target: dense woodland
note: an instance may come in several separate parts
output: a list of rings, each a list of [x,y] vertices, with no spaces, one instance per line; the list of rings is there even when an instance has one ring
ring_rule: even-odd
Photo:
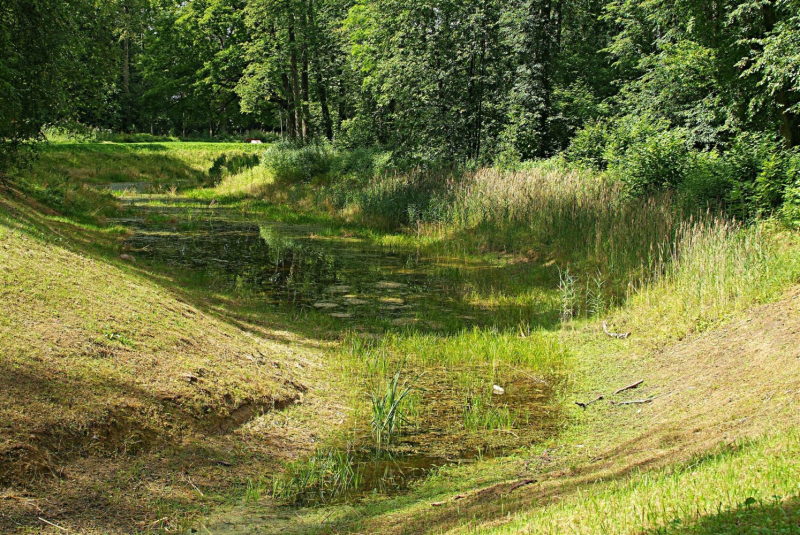
[[[0,13],[0,131],[7,160],[14,147],[36,138],[44,125],[59,125],[77,131],[89,129],[187,137],[223,138],[230,135],[279,136],[306,144],[328,139],[341,148],[383,147],[401,162],[510,163],[560,154],[572,163],[619,170],[635,192],[687,186],[699,201],[723,202],[746,217],[775,210],[788,198],[800,197],[795,183],[798,165],[793,149],[800,138],[800,3],[796,0],[512,0],[427,1],[365,0],[4,0]]]

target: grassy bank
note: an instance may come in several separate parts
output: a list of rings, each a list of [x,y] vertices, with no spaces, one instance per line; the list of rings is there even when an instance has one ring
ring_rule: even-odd
[[[165,143],[160,149],[134,145],[52,145],[35,167],[2,193],[0,287],[9,312],[0,319],[3,366],[16,380],[3,408],[8,423],[3,443],[4,473],[6,518],[35,530],[39,506],[57,523],[84,532],[149,532],[201,524],[213,533],[282,532],[445,532],[708,533],[768,525],[771,533],[797,527],[796,423],[800,310],[794,286],[800,279],[797,236],[769,220],[742,226],[718,213],[687,211],[678,197],[635,198],[604,175],[545,164],[514,170],[397,172],[376,154],[344,155],[270,153],[240,145]],[[225,228],[208,226],[215,209],[256,227],[259,243],[332,266],[351,251],[362,264],[368,247],[402,258],[391,270],[421,274],[437,282],[418,290],[386,282],[383,273],[304,308],[271,304],[248,281],[183,267],[126,244],[131,230],[106,220],[122,213],[161,234],[219,233]],[[458,449],[474,451],[466,462],[442,466],[397,492],[360,494],[341,502],[355,487],[372,488],[359,456],[365,451],[405,455],[409,451],[439,459]],[[143,181],[165,192],[146,213],[124,207],[138,195],[99,192],[88,184]],[[300,224],[302,243],[263,230],[269,222]],[[71,190],[83,201],[69,210],[57,200]],[[68,507],[60,514],[45,497],[56,493]],[[375,313],[352,316],[349,312],[375,304]],[[641,379],[639,388],[610,394]],[[573,404],[604,397],[583,409]],[[111,521],[121,507],[124,520]]]

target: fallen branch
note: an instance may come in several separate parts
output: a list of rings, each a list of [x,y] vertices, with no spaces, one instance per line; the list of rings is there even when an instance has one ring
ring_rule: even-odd
[[[187,475],[186,478],[189,483],[200,496],[201,497],[205,497],[204,493],[192,482],[191,478]]]
[[[606,321],[602,322],[602,327],[605,334],[612,338],[621,339],[627,339],[631,334],[631,332],[623,333],[614,333],[608,330]]]
[[[593,404],[604,399],[604,395],[601,395],[596,398],[590,401],[586,402],[575,402],[575,404],[579,406],[583,409],[584,409],[585,411],[588,406]]]
[[[537,483],[539,481],[536,479],[527,479],[519,481],[518,482],[514,484],[509,488],[509,492],[511,492],[519,488],[533,484]]]
[[[647,398],[649,399],[639,400],[634,400],[630,401],[618,402],[611,401],[612,406],[613,405],[622,405],[643,404],[652,402],[654,398]]]
[[[645,380],[639,380],[639,381],[619,389],[615,391],[612,395],[616,395],[622,392],[629,390],[634,389],[641,385],[644,381]]]

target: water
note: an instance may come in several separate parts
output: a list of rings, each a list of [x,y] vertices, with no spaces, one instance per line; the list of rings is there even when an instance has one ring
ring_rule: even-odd
[[[414,252],[369,247],[360,241],[339,237],[325,237],[319,228],[273,222],[252,222],[231,211],[188,201],[179,201],[175,207],[141,203],[142,217],[118,221],[136,230],[125,244],[126,251],[138,259],[147,259],[190,271],[199,282],[222,292],[246,293],[268,303],[315,309],[343,321],[380,316],[398,326],[415,322],[419,303],[435,294],[445,301],[443,282],[432,276]]]

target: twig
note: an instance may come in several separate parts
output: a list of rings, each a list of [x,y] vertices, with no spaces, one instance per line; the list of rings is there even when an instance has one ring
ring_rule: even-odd
[[[204,493],[194,484],[189,476],[187,476],[187,480],[194,489],[195,490],[196,490],[201,497],[205,497]]]
[[[618,402],[611,401],[612,406],[613,405],[624,405],[639,404],[643,404],[652,402],[654,398],[647,398],[649,399],[639,400],[634,400],[630,401]]]
[[[69,532],[69,530],[68,529],[58,525],[45,519],[41,517],[37,517],[41,522],[45,523],[65,532]]]
[[[602,327],[605,334],[612,338],[621,339],[627,339],[631,334],[631,332],[623,333],[614,333],[608,330],[606,321],[602,322]]]
[[[498,432],[510,434],[514,436],[515,438],[519,439],[519,437],[517,434],[510,430],[496,429],[493,430],[496,432]]]
[[[590,401],[586,402],[577,402],[576,400],[575,404],[579,406],[583,409],[584,409],[585,411],[588,406],[593,404],[604,399],[604,395],[601,395],[596,398]]]
[[[540,378],[531,375],[526,372],[506,363],[502,363],[507,367],[517,372],[526,376],[535,382],[542,384],[547,385],[546,381]]]
[[[612,395],[616,395],[622,392],[629,390],[634,389],[641,385],[644,381],[645,380],[639,380],[639,381],[619,389],[615,391]]]

